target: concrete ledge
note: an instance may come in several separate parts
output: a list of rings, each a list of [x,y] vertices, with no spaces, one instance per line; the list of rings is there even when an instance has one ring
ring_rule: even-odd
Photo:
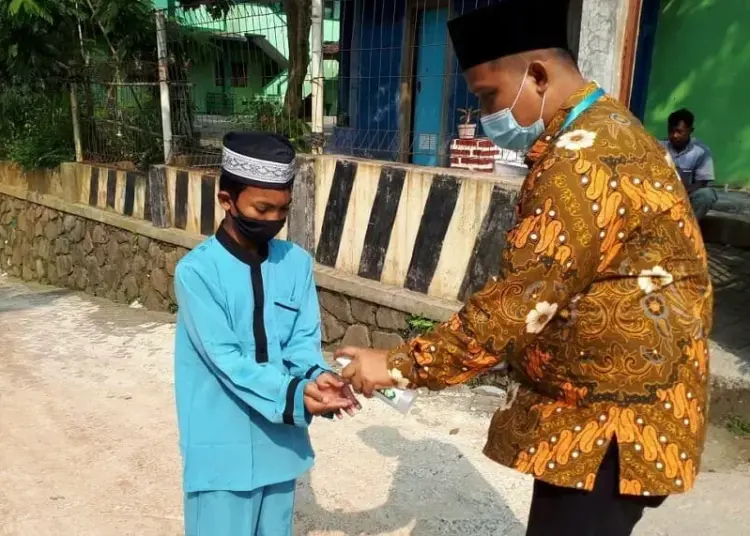
[[[326,155],[300,156],[300,167],[294,189],[295,203],[278,238],[294,242],[313,254],[318,264],[390,287],[402,288],[449,302],[464,300],[498,272],[505,235],[514,223],[516,198],[524,175],[521,169],[506,165],[493,175]],[[218,179],[215,169],[187,169],[173,166],[151,166],[148,173],[89,163],[63,163],[58,169],[25,171],[15,165],[0,160],[0,181],[10,195],[73,215],[122,228],[141,235],[188,248],[215,232],[225,213],[217,199]],[[108,213],[95,215],[83,205]],[[143,225],[136,225],[132,219],[146,220]],[[167,234],[158,233],[157,228],[165,229]],[[419,309],[432,309],[420,303]],[[59,204],[63,200],[74,207]]]
[[[705,242],[726,245],[744,249],[750,249],[750,217],[741,214],[737,214],[715,211],[711,211],[707,215],[700,223],[703,236]]]
[[[457,301],[450,301],[436,298],[423,294],[350,275],[322,265],[316,265],[315,276],[318,286],[331,291],[338,292],[365,301],[411,314],[420,315],[434,320],[445,321],[463,305]]]
[[[0,183],[0,193],[45,206],[49,208],[119,228],[160,241],[186,248],[191,249],[201,242],[204,238],[176,229],[166,229],[156,228],[149,222],[128,217],[87,205],[69,202],[55,196],[25,190]]]
[[[487,173],[479,173],[472,171],[453,168],[434,167],[381,160],[375,160],[335,154],[326,154],[306,159],[323,161],[325,160],[355,162],[359,164],[378,168],[387,167],[395,167],[426,175],[435,175],[440,176],[449,175],[461,179],[499,184],[510,191],[520,191],[527,170],[521,167],[505,164],[500,167],[499,171],[493,174]]]
[[[315,277],[317,285],[324,289],[345,294],[350,297],[410,314],[420,315],[434,320],[445,321],[462,306],[461,302],[445,300],[344,273],[329,267],[316,264]],[[174,228],[156,228],[149,222],[128,217],[87,205],[68,202],[56,196],[34,192],[0,183],[0,193],[63,212],[115,227],[162,242],[188,249],[192,249],[206,238]]]

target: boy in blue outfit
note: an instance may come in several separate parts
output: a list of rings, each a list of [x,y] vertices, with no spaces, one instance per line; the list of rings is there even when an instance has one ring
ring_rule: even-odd
[[[348,388],[327,367],[321,353],[319,308],[313,274],[313,261],[307,252],[291,243],[272,239],[283,229],[290,201],[295,168],[295,152],[289,141],[280,136],[260,133],[229,133],[224,140],[219,200],[227,215],[216,235],[203,242],[179,262],[174,276],[178,307],[175,356],[175,385],[181,449],[184,466],[185,522],[186,536],[291,536],[296,478],[311,468],[314,456],[307,430],[313,416],[352,412],[357,403]]]

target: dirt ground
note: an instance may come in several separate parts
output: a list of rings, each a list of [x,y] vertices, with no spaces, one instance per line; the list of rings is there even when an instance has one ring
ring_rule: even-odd
[[[171,379],[173,326],[168,316],[123,307],[64,291],[27,285],[0,276],[0,536],[176,536],[182,533],[180,474]],[[315,470],[299,482],[296,534],[327,536],[356,535],[476,536],[522,535],[529,505],[531,480],[486,460],[481,454],[492,401],[465,390],[420,398],[413,413],[406,417],[373,400],[354,421],[315,423],[312,433],[318,456]],[[664,507],[648,514],[636,533],[643,535],[748,535],[750,487],[749,455],[744,443],[721,428],[712,429],[703,474],[694,493],[668,500]]]

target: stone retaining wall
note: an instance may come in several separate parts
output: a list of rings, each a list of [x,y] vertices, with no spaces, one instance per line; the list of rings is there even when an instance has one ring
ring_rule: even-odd
[[[158,241],[98,222],[4,195],[0,195],[0,271],[24,279],[74,289],[122,303],[138,302],[150,309],[164,311],[174,310],[174,296],[172,278],[177,261],[186,253],[187,249]]]
[[[314,157],[300,156],[288,223],[278,237],[296,243],[313,254],[318,264],[348,275],[421,294],[426,297],[450,302],[463,300],[497,273],[506,232],[513,224],[515,199],[523,174],[519,169],[505,165],[499,175],[476,174],[462,170],[449,170],[320,155]],[[134,221],[149,222],[156,228],[183,232],[197,240],[214,232],[224,215],[217,198],[219,176],[204,169],[184,169],[168,166],[151,166],[148,173],[138,173],[96,164],[64,163],[55,170],[25,171],[16,165],[0,161],[0,192],[11,195],[21,194],[34,203],[38,200],[29,194],[50,196],[66,202],[98,209],[105,215],[92,218],[98,220],[122,216]]]
[[[180,258],[188,252],[187,248],[161,241],[114,226],[0,193],[0,272],[31,281],[69,288],[125,304],[137,303],[151,310],[175,312],[176,308],[173,281],[175,267]],[[407,313],[360,300],[335,291],[319,288],[323,329],[323,341],[327,350],[346,344],[391,349],[404,340],[400,337],[407,331]]]
[[[329,350],[348,345],[390,350],[398,346],[404,342],[403,336],[408,332],[407,315],[399,311],[323,289],[319,289],[319,297],[321,308],[323,339],[325,349]]]

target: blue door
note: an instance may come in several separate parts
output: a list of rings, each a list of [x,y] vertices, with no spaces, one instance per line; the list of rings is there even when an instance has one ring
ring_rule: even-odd
[[[639,33],[637,45],[634,71],[630,99],[630,111],[643,122],[647,103],[649,78],[651,70],[652,58],[656,37],[658,22],[661,6],[661,0],[645,0],[642,4]]]
[[[412,162],[419,165],[434,166],[439,165],[439,153],[444,145],[442,129],[443,119],[443,100],[445,69],[445,58],[447,38],[447,20],[448,10],[445,8],[420,11],[418,17],[418,30],[415,84],[414,89],[414,112],[412,150],[413,154]]]

